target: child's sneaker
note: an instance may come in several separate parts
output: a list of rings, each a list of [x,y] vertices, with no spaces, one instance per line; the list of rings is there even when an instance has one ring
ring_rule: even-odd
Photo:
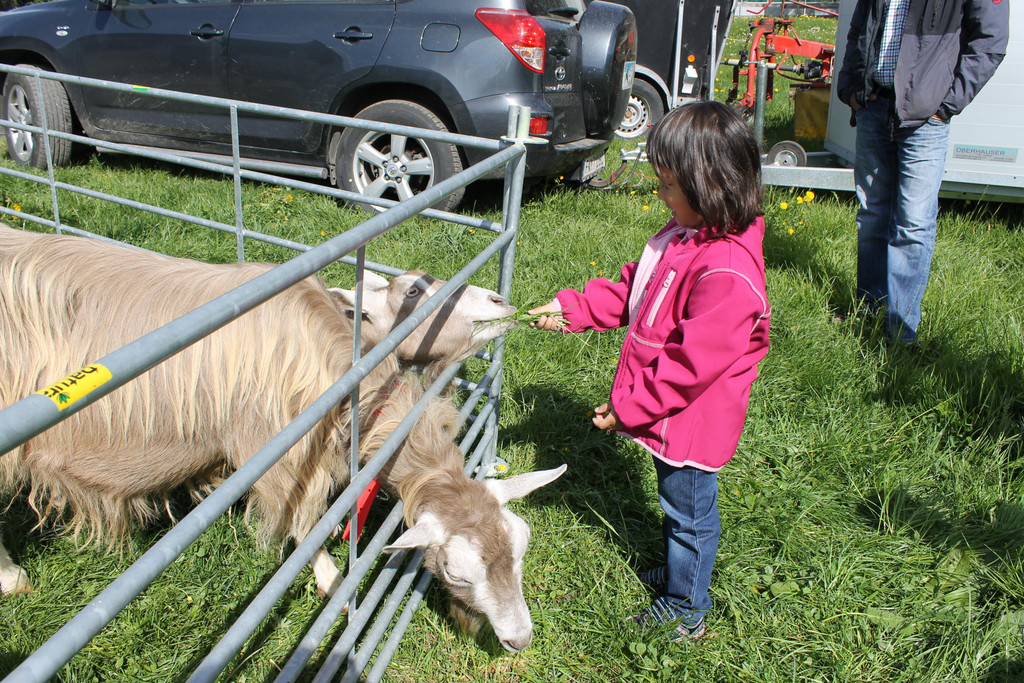
[[[667,585],[667,574],[668,568],[664,565],[636,574],[640,582],[657,595],[663,595]]]
[[[650,630],[663,627],[673,627],[667,632],[670,642],[678,643],[701,638],[706,632],[705,621],[702,617],[696,624],[690,625],[680,623],[683,617],[670,607],[663,599],[659,598],[649,607],[638,614],[631,616],[623,622],[623,627],[632,632],[639,630]]]

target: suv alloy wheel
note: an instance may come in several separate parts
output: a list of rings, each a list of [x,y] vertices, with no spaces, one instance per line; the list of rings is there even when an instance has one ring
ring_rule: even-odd
[[[42,101],[38,96],[34,77],[17,74],[9,74],[5,81],[0,102],[0,118],[24,125],[42,125],[41,113],[45,106],[45,116],[49,129],[70,134],[72,127],[71,107],[66,91],[60,82],[40,79]],[[16,164],[42,169],[47,169],[45,143],[38,134],[9,127],[5,128],[7,147],[10,155]],[[70,159],[72,146],[70,141],[51,136],[50,144],[53,166],[65,165]],[[32,65],[18,64],[23,68],[32,68]]]
[[[451,144],[382,132],[348,128],[342,133],[336,161],[337,186],[342,189],[378,198],[404,200],[463,170],[458,149]],[[449,132],[443,122],[428,109],[411,101],[401,100],[385,100],[365,108],[357,114],[357,118],[411,126],[429,130]],[[460,189],[435,204],[433,208],[450,211],[460,203],[465,189]],[[369,211],[376,209],[370,204],[356,204]]]

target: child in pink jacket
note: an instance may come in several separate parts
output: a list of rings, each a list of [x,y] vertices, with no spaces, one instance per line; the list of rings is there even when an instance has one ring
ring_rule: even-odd
[[[657,123],[649,135],[646,153],[660,181],[658,196],[673,213],[670,222],[649,240],[638,263],[624,265],[618,283],[602,278],[589,281],[582,291],[562,290],[553,302],[530,311],[543,316],[532,325],[542,329],[571,332],[628,328],[608,402],[595,409],[594,425],[632,438],[652,454],[657,473],[666,564],[641,574],[639,579],[660,594],[651,606],[626,621],[630,629],[668,626],[673,642],[702,636],[705,616],[712,604],[708,591],[720,530],[717,502],[717,471],[734,456],[746,416],[750,389],[769,344],[769,316],[762,248],[765,226],[759,209],[761,194],[759,147],[749,128],[733,110],[717,102],[699,102],[675,109]]]

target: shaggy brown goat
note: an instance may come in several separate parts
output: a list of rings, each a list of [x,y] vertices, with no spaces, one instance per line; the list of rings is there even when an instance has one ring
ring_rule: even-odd
[[[199,497],[254,454],[351,366],[352,329],[339,300],[316,278],[308,278],[0,458],[0,484],[9,489],[29,485],[29,501],[42,520],[55,518],[90,539],[118,539],[131,525],[161,515],[171,491],[183,486]],[[212,265],[113,246],[80,238],[22,232],[0,225],[0,407],[6,406],[272,268],[264,264]],[[463,557],[449,548],[455,537],[505,544],[512,574],[506,577],[483,568],[489,584],[512,582],[519,592],[514,609],[524,611],[518,573],[528,529],[501,504],[546,482],[540,472],[490,484],[470,481],[461,473],[462,455],[451,441],[457,411],[449,400],[436,398],[380,478],[412,500],[408,513],[417,523],[401,538],[429,546],[430,565],[457,594],[461,583],[450,581],[438,554]],[[349,404],[344,401],[253,485],[247,504],[259,514],[263,536],[301,541],[320,517],[332,492],[348,482]],[[422,395],[421,381],[399,372],[395,358],[391,356],[360,383],[360,408],[363,452],[371,454],[409,409],[396,395],[410,401]],[[474,537],[462,525],[447,534],[424,534],[430,518],[448,515],[447,498],[422,493],[435,485],[421,475],[428,471],[452,480],[452,496],[468,489],[486,512]],[[469,608],[489,616],[507,648],[520,650],[530,639],[521,614],[511,621],[472,595],[463,598]],[[5,595],[30,589],[25,576],[0,545],[0,589]],[[312,563],[321,594],[333,592],[342,577],[323,548]]]
[[[465,630],[475,636],[486,617],[503,647],[514,653],[526,648],[532,640],[532,621],[522,590],[522,564],[531,532],[526,522],[504,506],[508,501],[518,499],[558,478],[566,469],[565,465],[554,469],[527,473],[499,480],[478,481],[465,476],[465,456],[450,439],[446,430],[436,432],[420,429],[407,440],[408,447],[386,464],[376,478],[398,494],[405,504],[405,520],[409,529],[384,550],[425,548],[424,565],[449,590],[451,616]],[[379,422],[367,437],[372,451],[398,425]],[[405,402],[410,409],[416,394],[394,397],[395,404]],[[424,438],[435,439],[429,446],[412,440]],[[403,410],[397,410],[396,418],[400,420]]]

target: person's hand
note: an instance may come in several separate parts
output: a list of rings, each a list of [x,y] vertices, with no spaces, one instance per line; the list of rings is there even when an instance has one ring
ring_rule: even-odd
[[[847,104],[850,106],[853,111],[857,111],[861,106],[858,101],[855,94],[851,93],[848,100]]]
[[[539,307],[533,308],[527,312],[531,315],[540,315],[541,317],[537,320],[529,323],[530,327],[534,327],[540,329],[554,331],[561,329],[564,325],[564,320],[561,315],[561,307],[558,301],[556,300]],[[552,315],[543,315],[551,312]]]
[[[608,430],[615,429],[620,424],[612,406],[610,402],[607,402],[594,409],[594,416],[592,419],[594,425],[598,428],[604,430]]]

